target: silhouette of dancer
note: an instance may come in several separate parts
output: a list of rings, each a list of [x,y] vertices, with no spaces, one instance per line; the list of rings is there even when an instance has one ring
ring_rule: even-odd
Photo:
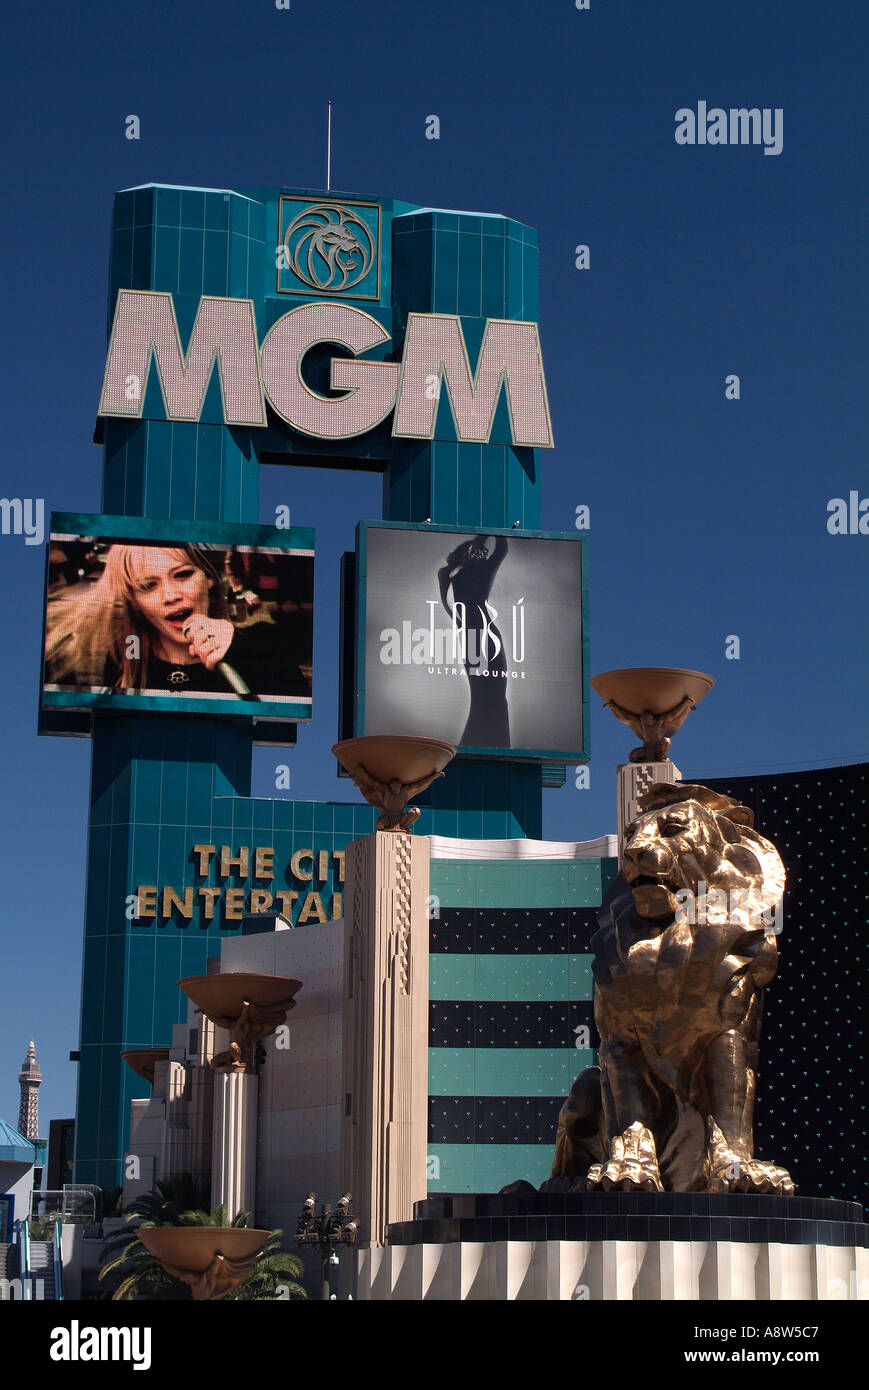
[[[454,549],[438,572],[438,583],[442,604],[453,622],[461,629],[461,621],[454,616],[454,606],[460,604],[464,607],[465,647],[464,664],[470,687],[470,710],[459,744],[474,747],[511,747],[505,676],[507,665],[501,633],[493,620],[497,613],[487,605],[496,574],[507,553],[507,538],[478,535]],[[490,554],[487,542],[494,539],[494,548]],[[453,607],[448,599],[452,587]]]

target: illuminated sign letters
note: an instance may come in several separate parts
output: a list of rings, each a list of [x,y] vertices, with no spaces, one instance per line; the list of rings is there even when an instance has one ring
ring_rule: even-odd
[[[317,343],[337,343],[357,356],[390,340],[387,332],[369,313],[347,304],[307,303],[278,318],[258,347],[252,300],[202,296],[186,352],[182,350],[172,296],[167,292],[121,290],[118,296],[98,414],[141,419],[147,378],[154,363],[169,420],[198,421],[213,368],[219,375],[225,423],[239,426],[266,427],[265,400],[289,426],[307,436],[335,440],[360,436],[375,427],[395,408],[394,437],[432,439],[441,383],[445,384],[460,442],[488,443],[501,388],[506,392],[513,442],[520,447],[554,447],[537,324],[519,321],[488,319],[475,373],[472,369],[459,316],[410,313],[401,363],[332,359],[330,386],[346,394],[329,398],[312,390],[300,372],[305,355]]]
[[[366,312],[344,304],[311,304],[302,305],[279,318],[263,340],[260,357],[263,386],[271,406],[281,418],[304,434],[337,440],[363,434],[380,423],[393,408],[398,385],[399,367],[396,363],[362,362],[332,359],[330,385],[349,393],[338,399],[323,397],[309,388],[302,378],[300,368],[306,352],[317,343],[334,342],[357,354],[389,341],[389,334]]]
[[[267,422],[260,383],[253,301],[202,296],[186,355],[182,352],[172,296],[168,293],[121,290],[118,297],[99,410],[101,415],[141,418],[148,373],[153,359],[156,365],[167,415],[171,420],[198,421],[213,368],[217,362],[226,424],[266,426]]]

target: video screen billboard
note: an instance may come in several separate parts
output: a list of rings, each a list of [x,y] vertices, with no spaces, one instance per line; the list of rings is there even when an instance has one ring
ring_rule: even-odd
[[[312,686],[314,532],[305,528],[284,529],[240,524],[155,521],[144,518],[52,513],[46,588],[42,701],[44,709],[134,709],[248,716],[261,720],[297,721],[311,718]]]
[[[578,762],[587,759],[587,678],[584,655],[585,613],[584,542],[581,537],[517,531],[478,534],[457,528],[361,522],[358,533],[355,734],[414,734],[447,739],[465,753],[547,761]]]

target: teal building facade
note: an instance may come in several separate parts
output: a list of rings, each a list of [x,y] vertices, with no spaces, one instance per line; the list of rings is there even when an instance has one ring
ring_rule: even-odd
[[[520,1178],[538,1185],[549,1177],[559,1110],[578,1073],[596,1061],[590,940],[597,927],[596,913],[618,869],[616,858],[543,860],[431,860],[430,888],[438,904],[438,918],[431,920],[429,948],[429,1194],[495,1192]]]

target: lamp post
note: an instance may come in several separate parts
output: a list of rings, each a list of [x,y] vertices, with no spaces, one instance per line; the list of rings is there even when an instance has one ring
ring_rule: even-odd
[[[321,1203],[319,1217],[315,1214],[316,1194],[312,1192],[305,1201],[297,1223],[295,1238],[298,1246],[309,1245],[319,1250],[321,1261],[321,1300],[330,1301],[329,1268],[339,1264],[338,1248],[343,1245],[348,1246],[354,1244],[358,1230],[358,1223],[348,1215],[352,1195],[346,1194],[338,1201],[334,1213],[328,1203]]]
[[[643,742],[629,753],[629,763],[617,766],[618,856],[622,862],[626,827],[639,815],[642,795],[656,784],[681,782],[681,774],[668,756],[672,735],[678,730],[715,683],[712,677],[704,673],[682,668],[627,668],[605,672],[591,678],[591,684],[617,719],[628,726]]]
[[[369,803],[381,810],[375,833],[348,844],[345,868],[345,904],[343,1042],[341,1156],[339,1172],[355,1193],[359,1222],[372,1246],[385,1247],[389,1224],[412,1219],[414,1203],[427,1196],[429,1024],[429,839],[410,833],[421,811],[407,802],[442,776],[457,749],[443,740],[405,735],[370,735],[340,742],[332,750]]]
[[[255,1205],[255,1180],[258,1090],[257,1045],[284,1023],[302,983],[287,977],[245,972],[230,972],[183,978],[177,984],[209,1022],[229,1032],[229,1048],[211,1058],[210,1065],[215,1074],[212,1150],[212,1206],[225,1205],[231,1219],[241,1210],[253,1212]]]

